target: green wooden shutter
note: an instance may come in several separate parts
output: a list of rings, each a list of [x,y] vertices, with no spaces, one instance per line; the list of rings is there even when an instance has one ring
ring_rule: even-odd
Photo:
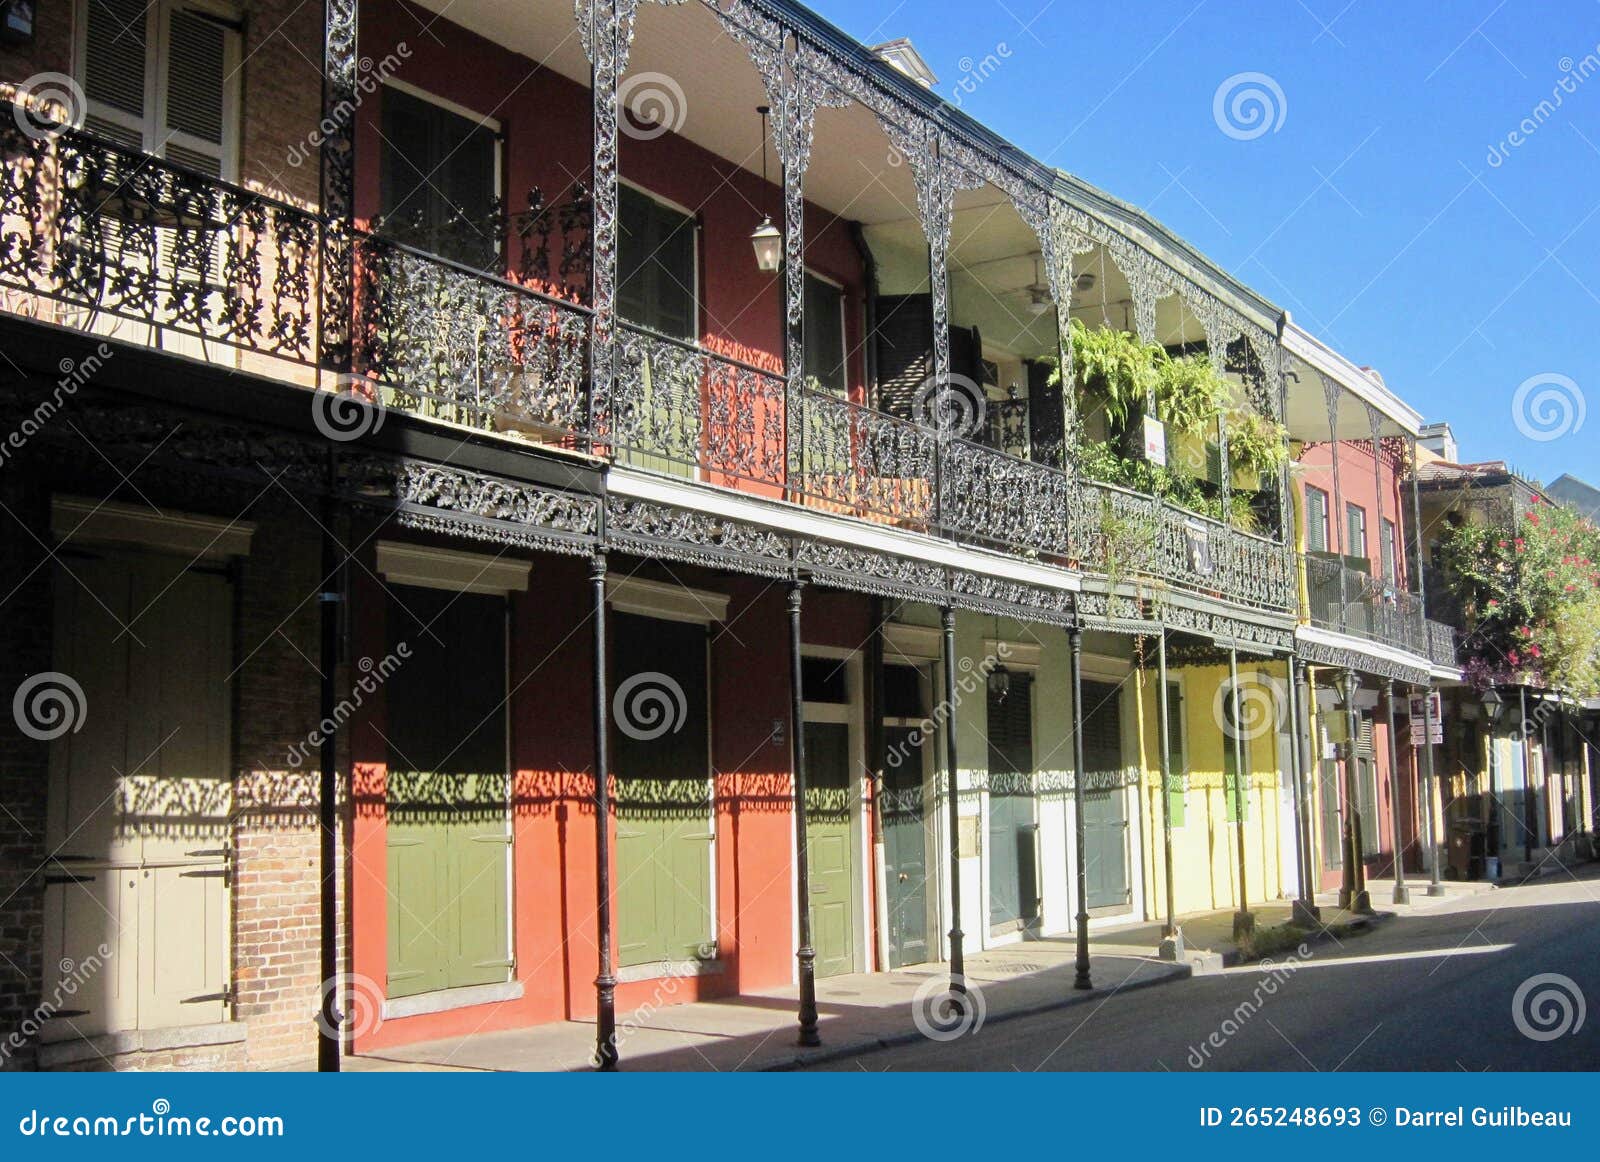
[[[804,370],[808,381],[814,378],[823,389],[843,395],[846,390],[845,346],[843,330],[842,291],[834,285],[808,273],[805,277],[804,332],[805,363]]]
[[[613,617],[613,757],[616,788],[618,959],[622,966],[690,958],[712,938],[709,841],[712,837],[706,641],[706,627],[616,612]],[[623,688],[628,682],[635,693],[662,692],[664,719],[636,717],[638,702]]]
[[[876,349],[877,397],[877,410],[905,419],[914,419],[918,393],[933,373],[933,330],[931,297],[925,293],[896,296],[878,296],[873,340]]]
[[[1032,705],[1032,673],[1010,672],[1010,688],[1003,698],[991,691],[987,696],[987,732],[988,766],[991,775],[1032,775],[1034,768]]]
[[[1170,781],[1166,789],[1166,808],[1173,827],[1180,827],[1185,823],[1186,799],[1184,778],[1187,772],[1186,763],[1186,749],[1183,731],[1181,686],[1176,683],[1169,683],[1167,690],[1167,711],[1169,723],[1167,755]]]
[[[478,269],[491,269],[497,264],[501,246],[497,232],[496,133],[486,125],[394,87],[385,87],[382,97],[383,144],[380,166],[380,204],[385,233],[407,244]]]
[[[386,682],[389,936],[388,995],[395,996],[506,980],[511,966],[508,904],[509,828],[509,778],[506,768],[505,602],[503,598],[397,585],[390,591],[389,650],[394,657],[403,642],[409,653]]]
[[[693,218],[661,203],[634,188],[619,187],[618,312],[626,321],[690,343],[698,340],[695,227]]]
[[[1308,552],[1327,552],[1329,543],[1328,514],[1328,498],[1326,493],[1319,489],[1308,486],[1305,491],[1305,507],[1307,528],[1306,545]]]

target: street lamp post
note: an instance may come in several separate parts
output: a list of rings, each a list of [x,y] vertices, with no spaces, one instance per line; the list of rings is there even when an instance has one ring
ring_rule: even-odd
[[[1505,707],[1503,696],[1492,686],[1483,691],[1482,702],[1488,727],[1490,799],[1491,810],[1490,833],[1493,837],[1495,854],[1499,857],[1503,849],[1500,820],[1502,815],[1500,799],[1499,768],[1496,729],[1503,716]]]

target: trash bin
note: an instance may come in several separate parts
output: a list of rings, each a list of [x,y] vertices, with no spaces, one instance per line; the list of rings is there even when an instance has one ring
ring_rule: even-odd
[[[1450,825],[1446,873],[1448,878],[1455,880],[1477,880],[1484,872],[1484,860],[1486,853],[1484,848],[1485,828],[1479,820],[1468,818],[1454,820]]]

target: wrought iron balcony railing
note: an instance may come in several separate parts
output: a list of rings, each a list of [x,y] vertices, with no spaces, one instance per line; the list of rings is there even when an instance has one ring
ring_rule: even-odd
[[[1451,667],[1460,666],[1460,656],[1458,634],[1453,626],[1427,618],[1425,625],[1427,640],[1427,655],[1430,661],[1438,665]]]
[[[1429,652],[1429,643],[1419,598],[1387,580],[1348,566],[1336,559],[1304,554],[1309,620],[1313,625],[1388,644],[1425,657]]]
[[[1277,542],[1184,512],[1160,499],[1089,481],[994,446],[949,436],[814,387],[791,393],[782,374],[625,323],[615,328],[614,380],[609,399],[593,391],[594,319],[588,308],[361,231],[342,231],[309,211],[77,132],[28,134],[0,116],[0,146],[7,162],[0,183],[0,309],[95,334],[155,346],[310,388],[352,390],[391,409],[544,445],[581,448],[627,465],[1048,563],[1132,578],[1147,578],[1258,607],[1286,612],[1294,608],[1293,554]],[[335,336],[349,373],[329,375],[326,336]],[[348,278],[328,279],[334,256]]]

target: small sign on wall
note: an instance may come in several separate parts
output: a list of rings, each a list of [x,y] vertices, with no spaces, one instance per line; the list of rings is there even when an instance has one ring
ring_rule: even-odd
[[[960,858],[975,858],[981,855],[981,817],[976,815],[965,815],[960,817],[958,828],[958,852]]]
[[[1143,446],[1145,459],[1154,465],[1165,467],[1167,463],[1167,452],[1164,423],[1155,417],[1147,415],[1143,419]]]
[[[1408,709],[1410,724],[1411,746],[1418,747],[1424,746],[1424,734],[1427,724],[1425,713],[1431,712],[1432,719],[1431,744],[1438,745],[1444,743],[1443,730],[1442,699],[1439,692],[1433,691],[1426,696],[1431,704],[1425,712],[1423,695],[1411,695],[1408,700]]]

